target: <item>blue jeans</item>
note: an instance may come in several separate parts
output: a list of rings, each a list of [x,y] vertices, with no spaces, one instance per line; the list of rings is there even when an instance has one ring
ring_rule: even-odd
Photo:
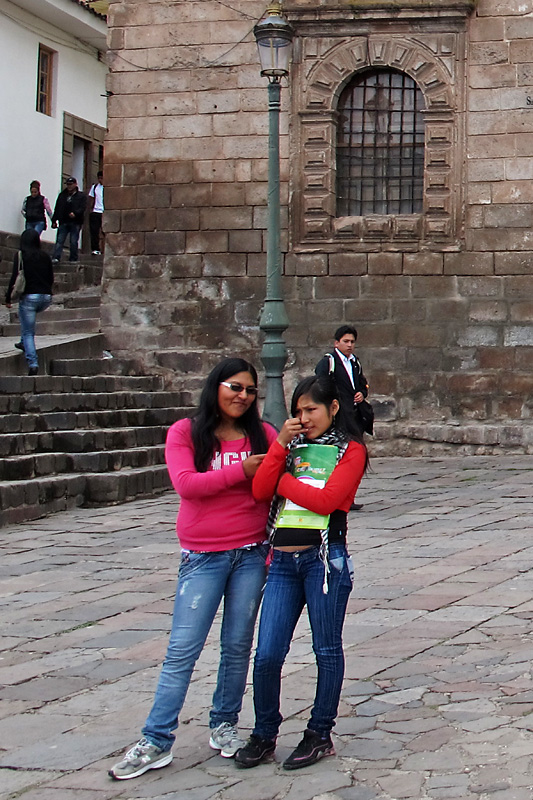
[[[70,251],[69,260],[73,262],[78,260],[78,244],[81,227],[79,224],[73,223],[66,223],[59,225],[54,249],[52,259],[60,261],[65,242],[68,234],[70,237]]]
[[[170,639],[151,711],[142,730],[143,736],[166,751],[172,747],[175,737],[172,732],[178,725],[178,717],[183,705],[195,664],[202,650],[222,598],[224,602],[220,641],[221,653],[217,681],[210,714],[210,728],[226,721],[236,725],[241,707],[247,676],[255,623],[265,581],[267,546],[261,545],[247,549],[236,549],[220,552],[183,554],[179,571]]]
[[[35,346],[35,326],[37,313],[45,310],[50,306],[52,298],[50,294],[23,294],[19,301],[18,311],[21,330],[21,342],[23,343],[25,356],[29,367],[33,368],[38,366],[37,352]]]
[[[328,734],[335,724],[344,674],[344,657],[342,641],[342,631],[347,604],[352,587],[351,562],[343,543],[329,545],[329,592],[323,594],[324,566],[317,547],[294,553],[275,550],[266,585],[261,613],[257,651],[255,657],[253,678],[254,688],[255,723],[254,734],[269,740],[275,739],[283,718],[280,712],[281,671],[290,646],[295,627],[305,605],[307,606],[318,673],[315,697],[308,727],[321,734]]]
[[[42,233],[45,229],[45,222],[43,221],[31,222],[26,221],[25,228],[25,230],[32,229],[36,230],[40,236]]]

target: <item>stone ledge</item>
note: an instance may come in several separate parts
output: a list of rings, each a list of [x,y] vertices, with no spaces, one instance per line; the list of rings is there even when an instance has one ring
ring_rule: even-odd
[[[308,0],[301,1],[295,0],[285,0],[284,9],[291,21],[346,18],[346,6],[349,6],[358,17],[362,16],[366,19],[389,17],[404,19],[414,17],[431,18],[444,16],[465,17],[469,16],[475,8],[475,0],[401,0],[344,0],[344,2],[322,2],[321,7],[310,10]]]
[[[377,418],[374,439],[367,438],[371,455],[425,456],[442,454],[459,455],[533,454],[533,420],[493,420],[484,422],[472,420],[450,420],[443,422],[432,420],[386,422]]]

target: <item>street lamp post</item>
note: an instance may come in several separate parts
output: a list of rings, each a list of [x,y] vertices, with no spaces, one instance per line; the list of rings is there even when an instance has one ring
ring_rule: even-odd
[[[283,301],[281,274],[280,215],[279,121],[280,113],[281,78],[288,75],[292,45],[293,29],[281,14],[281,2],[272,2],[267,8],[267,16],[254,27],[261,66],[261,76],[268,76],[269,130],[268,171],[268,193],[266,295],[260,319],[260,328],[265,336],[260,356],[266,372],[266,394],[263,417],[280,429],[287,416],[283,385],[283,373],[287,358],[287,350],[283,335],[289,323]]]

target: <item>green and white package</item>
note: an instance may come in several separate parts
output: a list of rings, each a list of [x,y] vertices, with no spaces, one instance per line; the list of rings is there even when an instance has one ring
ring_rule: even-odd
[[[332,445],[312,444],[302,444],[296,446],[292,451],[294,467],[291,473],[299,480],[317,488],[323,488],[334,469],[337,461],[338,448]],[[304,508],[285,498],[281,507],[275,526],[277,528],[304,528],[323,530],[329,525],[329,515],[321,515]]]

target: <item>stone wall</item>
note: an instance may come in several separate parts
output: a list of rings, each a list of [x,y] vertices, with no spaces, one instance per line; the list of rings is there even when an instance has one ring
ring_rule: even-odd
[[[290,327],[286,333],[290,354],[287,389],[329,348],[336,323],[349,322],[359,327],[359,352],[389,436],[416,424],[493,423],[530,419],[533,357],[533,231],[533,2],[509,0],[450,1],[392,3],[291,1],[283,5],[297,32],[291,84],[282,90],[281,152],[284,285]],[[258,317],[265,286],[268,115],[266,80],[260,77],[252,28],[264,10],[264,1],[162,0],[117,0],[110,5],[109,129],[106,145],[106,252],[103,309],[103,326],[115,352],[141,360],[146,368],[162,370],[175,385],[193,384],[218,355],[239,352],[259,361]],[[426,98],[426,189],[424,213],[414,229],[408,220],[336,218],[331,203],[334,106],[348,54],[355,65],[395,65],[415,77]],[[322,105],[312,98],[313,80],[326,98]],[[316,75],[327,64],[328,80]]]

